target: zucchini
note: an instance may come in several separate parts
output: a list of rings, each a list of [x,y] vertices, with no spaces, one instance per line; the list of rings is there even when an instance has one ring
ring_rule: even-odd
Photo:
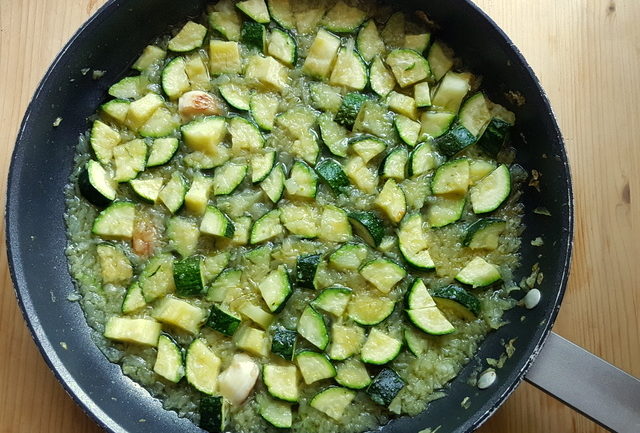
[[[264,329],[266,329],[270,326],[274,319],[274,316],[266,312],[261,308],[249,302],[245,302],[238,310],[240,313],[260,326]],[[271,352],[276,353],[273,349],[273,344]]]
[[[266,420],[270,424],[277,428],[285,429],[286,428],[291,428],[293,420],[293,415],[291,405],[285,402],[272,399],[266,396],[264,396],[259,402],[259,406],[258,411],[262,418]]]
[[[204,394],[209,395],[215,394],[217,390],[217,384],[221,361],[215,353],[209,348],[204,340],[200,338],[195,338],[188,348],[185,359],[187,381],[196,389]],[[214,409],[205,405],[206,413],[210,413]]]
[[[383,406],[389,406],[394,399],[406,384],[395,371],[389,368],[383,368],[376,376],[366,390],[367,393],[373,401]]]
[[[287,32],[276,28],[271,31],[269,39],[267,53],[284,64],[289,67],[293,67],[297,60],[297,45],[296,40]]]
[[[407,150],[404,146],[399,146],[392,150],[386,157],[382,165],[382,177],[385,178],[395,179],[397,181],[401,181],[406,178],[407,166],[409,159],[409,154]]]
[[[165,59],[166,55],[166,51],[159,47],[154,45],[147,45],[140,56],[132,66],[132,68],[141,72],[153,65],[161,62]]]
[[[92,226],[92,233],[104,238],[123,239],[130,239],[133,237],[135,216],[135,204],[128,202],[114,202],[108,207],[100,212],[96,217]]]
[[[434,152],[429,142],[423,142],[414,148],[409,157],[409,175],[413,177],[419,176],[427,173],[436,168],[438,161],[437,156]]]
[[[209,111],[217,112],[218,108],[216,102],[207,91],[211,90],[212,86],[208,69],[205,58],[200,51],[193,53],[187,57],[185,65],[185,70],[189,79],[191,87],[191,91],[185,98],[182,105],[184,107],[195,100],[205,103],[203,107],[198,107],[192,106],[196,112],[200,111],[203,114],[211,112]],[[180,100],[178,103],[180,113]]]
[[[241,319],[229,311],[227,311],[215,305],[211,306],[209,317],[204,325],[227,336],[232,336],[236,331],[240,325]]]
[[[403,48],[413,50],[417,52],[422,55],[430,43],[431,37],[430,33],[422,33],[420,34],[409,34],[404,36],[404,41]]]
[[[322,412],[334,420],[339,421],[341,420],[346,409],[351,403],[356,396],[356,392],[342,387],[330,387],[315,395],[311,400],[310,406]]]
[[[208,235],[220,237],[231,238],[233,237],[235,229],[233,223],[229,218],[229,217],[213,205],[208,205],[206,209],[200,225],[200,232]]]
[[[321,28],[316,35],[310,47],[302,67],[302,72],[314,78],[321,79],[328,78],[333,66],[335,60],[337,56],[340,45],[340,38]]]
[[[350,326],[333,323],[331,330],[331,344],[328,351],[329,357],[333,360],[344,360],[359,353],[365,340],[365,336],[364,329],[359,326],[355,325]]]
[[[276,203],[280,200],[283,194],[284,190],[286,177],[284,169],[281,164],[276,164],[267,176],[260,184],[261,189],[263,190],[271,202]]]
[[[143,295],[142,290],[138,282],[137,281],[132,284],[128,288],[123,300],[121,308],[122,313],[126,314],[133,313],[137,312],[143,308],[147,305]]]
[[[455,328],[447,319],[438,308],[437,306],[433,306],[425,308],[408,310],[406,312],[409,319],[415,326],[424,332],[433,335],[443,335],[455,332]]]
[[[104,104],[101,105],[100,108],[103,113],[122,126],[125,122],[126,118],[130,105],[130,101],[123,99],[113,99]]]
[[[269,174],[272,170],[277,160],[277,153],[274,151],[270,151],[263,154],[255,154],[251,156],[251,179],[252,183],[262,182]]]
[[[169,163],[169,162],[175,154],[178,149],[179,145],[178,139],[171,137],[167,137],[161,138],[154,139],[150,147],[148,157],[146,163],[146,167],[154,167],[163,165]]]
[[[363,362],[376,365],[383,365],[389,363],[398,356],[402,347],[402,341],[396,339],[375,328],[372,328],[361,350],[361,358]]]
[[[259,357],[266,357],[269,353],[268,340],[266,332],[252,327],[243,325],[234,333],[234,341],[236,346],[240,349]]]
[[[190,187],[185,196],[184,202],[186,209],[196,215],[204,215],[208,201],[211,188],[213,183],[213,179],[207,176],[197,173],[193,179]]]
[[[348,243],[343,245],[329,256],[329,263],[338,270],[345,271],[354,271],[360,268],[362,262],[366,259],[368,252],[367,248],[363,244],[355,243]]]
[[[278,267],[278,268],[272,271],[258,284],[258,288],[270,311],[276,313],[282,310],[292,293],[292,290],[287,271],[283,264]]]
[[[135,178],[138,174],[144,170],[147,157],[147,146],[143,139],[135,139],[116,146],[113,150],[114,163],[115,167],[114,181],[119,182],[126,182]]]
[[[201,152],[209,156],[214,157],[221,156],[221,150],[220,145],[227,133],[227,126],[225,118],[217,116],[209,116],[200,119],[194,120],[187,124],[182,126],[181,130],[184,142],[190,149]]]
[[[272,20],[276,22],[280,27],[290,30],[294,29],[296,25],[296,18],[292,12],[289,0],[267,0],[267,4],[268,10]]]
[[[207,286],[211,283],[224,273],[229,271],[224,271],[229,262],[230,258],[230,253],[226,252],[224,253],[219,253],[212,256],[206,256],[203,260],[202,266],[203,268],[203,273]]]
[[[275,209],[268,212],[258,219],[251,228],[249,244],[255,244],[269,240],[282,234],[284,231],[283,227],[280,221],[280,209]]]
[[[150,319],[138,319],[119,317],[114,316],[109,318],[105,326],[104,337],[111,340],[148,346],[156,346],[161,332],[161,325],[157,321]]]
[[[470,183],[469,170],[469,160],[462,158],[449,161],[437,168],[431,181],[431,189],[433,194],[441,195],[444,194],[466,194]]]
[[[370,65],[369,76],[370,85],[372,90],[381,97],[386,97],[395,87],[396,81],[392,73],[383,62],[382,58],[379,55],[374,57],[374,58]]]
[[[427,353],[430,349],[430,344],[429,337],[419,330],[411,327],[407,327],[404,331],[404,337],[407,347],[411,353],[415,355],[416,357],[420,357]]]
[[[510,130],[512,126],[510,123],[496,117],[493,117],[490,121],[486,128],[478,140],[477,145],[488,154],[495,157],[503,146],[509,135]]]
[[[204,311],[198,307],[186,301],[167,296],[162,299],[154,308],[152,314],[154,318],[160,322],[176,327],[195,335],[199,332],[200,326],[206,317]]]
[[[175,52],[188,52],[202,46],[205,37],[207,32],[207,28],[200,24],[190,21],[188,21],[181,29],[168,43],[168,50]]]
[[[187,257],[193,255],[197,248],[200,232],[196,223],[190,219],[179,217],[172,217],[167,221],[166,234],[169,240],[169,246],[175,251],[183,257]]]
[[[230,0],[222,0],[213,5],[213,10],[209,15],[209,23],[210,27],[217,31],[228,40],[233,41],[238,41],[240,37],[241,27],[241,19],[234,6],[234,3]]]
[[[473,185],[493,171],[497,166],[494,161],[490,161],[479,159],[470,161],[470,181],[471,185]]]
[[[479,137],[491,120],[491,116],[489,102],[482,92],[478,92],[466,99],[461,108],[459,114],[459,123],[467,129],[470,133],[476,137]]]
[[[315,308],[317,308],[331,314],[336,317],[341,317],[346,310],[349,301],[351,297],[352,291],[350,288],[341,286],[334,286],[336,287],[331,287],[324,290],[312,301],[311,305]]]
[[[416,279],[411,285],[405,296],[406,300],[407,309],[411,310],[416,309],[420,309],[436,307],[436,304],[432,297],[428,291],[422,279]]]
[[[428,241],[425,233],[423,229],[423,222],[421,214],[416,213],[406,217],[399,228],[398,235],[398,242],[400,251],[403,257],[412,267],[423,270],[431,270],[436,267],[428,251]]]
[[[217,75],[227,73],[231,74],[236,73],[240,73],[242,70],[242,62],[240,54],[240,50],[238,42],[232,41],[221,41],[212,39],[209,43],[209,70],[212,75]]]
[[[327,111],[335,114],[340,108],[342,101],[342,96],[339,89],[320,82],[312,82],[309,86],[309,91],[311,99],[311,105],[315,108],[322,111]]]
[[[161,75],[161,81],[162,89],[167,97],[171,100],[176,100],[185,93],[191,89],[190,81],[186,72],[186,63],[184,57],[174,57],[163,69]]]
[[[350,146],[354,153],[361,157],[363,162],[366,164],[376,157],[384,152],[386,148],[386,143],[382,140],[376,137],[363,135],[353,139],[350,142]]]
[[[337,373],[335,379],[337,383],[347,388],[357,390],[363,389],[370,385],[371,379],[365,365],[362,362],[355,358],[349,358],[336,367]]]
[[[378,55],[381,55],[385,50],[385,46],[379,34],[374,20],[369,19],[365,24],[361,26],[356,39],[356,45],[359,52],[365,61],[370,62]]]
[[[318,233],[318,237],[322,240],[330,242],[344,242],[349,241],[352,237],[352,229],[346,212],[340,208],[330,205],[325,205],[322,212]]]
[[[431,67],[432,73],[436,81],[439,81],[453,67],[454,63],[453,59],[447,52],[447,51],[442,43],[436,40],[432,45],[427,56],[427,59]]]
[[[360,269],[360,273],[365,279],[371,283],[380,291],[385,294],[389,293],[397,283],[399,283],[406,275],[406,271],[396,263],[383,259],[377,259],[367,263]]]
[[[200,419],[199,426],[203,429],[211,433],[220,433],[224,432],[227,424],[228,411],[229,403],[221,396],[202,395],[200,399],[199,409]]]
[[[241,164],[228,162],[217,168],[215,171],[212,183],[213,191],[214,196],[221,195],[229,195],[242,183],[248,171],[248,166],[245,164]]]
[[[449,130],[456,116],[452,113],[444,112],[429,111],[422,113],[420,121],[421,122],[420,139],[435,138],[439,137]]]
[[[314,280],[317,269],[322,257],[320,254],[312,254],[310,255],[302,255],[297,257],[295,275],[296,286],[299,287],[313,289],[314,287]]]
[[[281,326],[273,328],[272,337],[271,352],[289,361],[293,360],[293,356],[295,352],[297,332],[292,330],[289,330]]]
[[[363,239],[368,244],[373,247],[378,247],[384,235],[384,221],[374,213],[369,211],[353,211],[347,214],[351,224],[357,235]]]
[[[449,71],[442,79],[434,93],[432,100],[432,107],[437,111],[442,111],[452,113],[457,113],[464,98],[470,89],[470,74],[464,73],[457,73]]]
[[[414,89],[414,97],[415,103],[417,108],[423,108],[431,106],[431,90],[428,82],[425,81],[415,84]]]
[[[502,164],[489,174],[470,188],[470,198],[473,211],[478,214],[491,212],[495,210],[509,197],[511,190],[511,177],[508,166]]]
[[[299,400],[299,390],[297,374],[297,368],[293,365],[282,365],[268,364],[263,366],[263,381],[270,395],[278,399],[294,403]]]
[[[327,11],[322,21],[323,26],[329,30],[341,33],[349,33],[355,31],[363,23],[366,18],[366,13],[358,8],[349,6],[341,0],[339,0],[332,8]]]
[[[454,126],[442,135],[435,139],[435,143],[439,151],[446,156],[450,157],[462,151],[476,142],[476,137],[468,130],[464,126],[456,123]]]
[[[486,249],[493,250],[497,248],[499,243],[499,238],[503,231],[506,229],[507,225],[506,221],[498,218],[483,218],[474,222],[467,228],[465,236],[463,240],[463,245],[473,249]]]
[[[324,4],[317,4],[319,7],[312,8],[300,11],[296,13],[296,27],[299,34],[309,34],[315,31],[324,15],[325,11]]]
[[[113,179],[110,175],[99,162],[90,159],[78,176],[78,187],[81,193],[88,201],[96,206],[101,207],[107,206],[115,200],[117,192],[115,184]]]
[[[349,186],[349,181],[344,172],[341,165],[332,159],[325,159],[316,165],[316,171],[320,179],[328,185],[334,193],[339,194],[344,192],[345,188]]]
[[[276,95],[269,93],[255,93],[250,97],[249,104],[249,109],[255,123],[262,129],[266,131],[271,131],[273,128],[276,116],[279,110],[280,99]]]
[[[347,157],[348,141],[348,132],[346,128],[333,120],[333,116],[329,113],[323,113],[318,118],[318,124],[320,131],[320,135],[323,142],[332,154],[341,157]]]
[[[458,273],[454,278],[462,283],[470,285],[474,288],[487,286],[501,279],[502,277],[497,267],[480,257],[475,257],[462,269]]]
[[[247,0],[236,3],[236,7],[240,10],[250,18],[259,23],[268,24],[270,21],[270,17],[269,12],[264,0]]]
[[[281,221],[287,230],[293,234],[303,238],[314,238],[318,236],[318,213],[316,208],[310,204],[304,203],[297,204],[289,203],[281,207]]]
[[[418,117],[418,113],[415,99],[410,96],[400,93],[393,91],[387,95],[386,102],[389,108],[393,111],[399,114],[409,118],[415,121]]]
[[[454,195],[442,195],[444,196],[435,197],[431,202],[427,212],[427,220],[430,227],[442,227],[455,222],[459,220],[462,216],[466,202],[466,198],[464,196]]]
[[[413,120],[408,117],[399,114],[395,117],[394,121],[394,125],[399,136],[401,140],[405,143],[410,146],[415,146],[418,141],[420,136],[421,124],[418,122]]]
[[[392,222],[397,223],[401,221],[405,214],[407,209],[406,201],[404,193],[400,187],[399,187],[394,179],[388,179],[374,202],[374,204],[380,208]]]
[[[393,313],[395,307],[395,303],[389,299],[360,294],[352,297],[347,308],[347,313],[350,319],[361,325],[368,326],[379,324]]]
[[[392,14],[387,21],[381,33],[381,36],[388,49],[401,47],[404,40],[405,30],[405,17],[403,12],[399,11]]]
[[[173,383],[179,382],[185,374],[185,370],[183,362],[183,357],[181,349],[170,336],[163,334],[159,336],[157,347],[157,354],[153,369],[154,372]]]
[[[251,152],[264,147],[265,141],[257,126],[248,120],[238,116],[234,116],[229,122],[229,131],[231,135],[232,151],[237,154],[244,150]]]
[[[295,361],[299,369],[305,383],[308,385],[318,381],[335,377],[336,373],[336,369],[329,360],[326,355],[308,350],[304,350],[297,353],[295,357]]]
[[[366,64],[359,54],[353,47],[353,41],[350,39],[346,46],[339,49],[335,64],[329,78],[329,84],[336,86],[346,87],[355,90],[361,90],[365,88],[368,82],[368,77]]]
[[[175,284],[173,276],[173,268],[174,258],[172,254],[164,253],[152,257],[145,265],[139,278],[139,283],[146,302],[151,302],[169,293],[175,291]]]
[[[137,99],[144,95],[143,94],[144,82],[143,84],[142,76],[134,76],[126,77],[111,86],[108,91],[109,95],[119,99]]]
[[[265,53],[267,48],[267,31],[265,25],[252,21],[246,21],[242,24],[240,40],[248,49],[257,49],[261,53]]]
[[[351,129],[354,124],[364,102],[368,100],[369,96],[359,93],[352,92],[345,95],[342,99],[341,104],[334,118],[337,123]]]
[[[387,107],[372,100],[366,100],[362,104],[352,128],[354,133],[362,133],[374,135],[386,140],[395,140],[395,134],[393,128],[393,123],[388,111]]]
[[[373,167],[369,167],[360,156],[353,156],[345,162],[345,172],[354,185],[365,194],[373,194],[377,192],[378,180],[378,176]]]
[[[408,49],[395,49],[387,55],[386,62],[389,66],[398,84],[403,88],[421,81],[429,77],[431,73],[429,64],[425,58],[415,51]]]
[[[297,328],[297,332],[304,338],[319,349],[324,350],[327,346],[329,342],[329,335],[323,316],[315,310],[312,306],[308,305],[303,311],[298,321]]]
[[[313,198],[316,196],[317,188],[317,181],[318,177],[315,171],[303,161],[295,161],[292,167],[288,178],[285,182],[286,191],[289,196],[305,198]]]
[[[249,90],[244,85],[233,82],[229,82],[219,85],[218,90],[222,98],[232,107],[240,111],[248,111],[250,108],[250,97]],[[246,119],[239,117],[233,117],[232,120],[236,119],[249,123]],[[231,124],[229,128],[231,133]]]
[[[478,298],[461,287],[453,284],[433,291],[433,298],[439,309],[447,309],[466,320],[473,320],[479,315],[481,308],[481,304]]]

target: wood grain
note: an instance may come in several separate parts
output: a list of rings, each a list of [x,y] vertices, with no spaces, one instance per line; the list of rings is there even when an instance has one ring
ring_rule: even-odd
[[[477,0],[477,4],[501,26],[521,50],[538,75],[551,100],[566,140],[572,166],[577,214],[574,258],[570,285],[554,330],[635,376],[640,376],[640,314],[640,280],[634,271],[640,252],[640,235],[635,218],[640,218],[640,178],[636,171],[640,164],[640,122],[635,104],[640,98],[640,3],[634,0]],[[4,125],[0,132],[0,190],[4,191],[12,147],[22,115],[39,80],[57,52],[81,24],[103,4],[105,0],[0,0],[0,117]],[[0,297],[0,382],[0,433],[40,432],[97,432],[101,431],[68,397],[47,368],[31,339],[17,306],[6,265],[6,251],[2,248],[0,270],[3,287]],[[497,413],[481,428],[480,432],[598,432],[602,429],[530,385],[524,383]]]

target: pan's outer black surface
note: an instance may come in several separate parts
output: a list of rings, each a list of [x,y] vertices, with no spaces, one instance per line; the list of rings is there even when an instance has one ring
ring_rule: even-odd
[[[199,13],[205,1],[143,0],[113,0],[107,4],[79,30],[57,58],[39,86],[27,111],[18,136],[9,174],[6,221],[10,269],[19,301],[34,338],[47,362],[72,397],[105,429],[115,432],[201,431],[190,422],[162,409],[160,404],[122,374],[118,366],[108,363],[92,342],[79,305],[66,300],[73,288],[64,254],[65,239],[63,186],[67,182],[78,135],[87,128],[86,119],[105,98],[107,86],[122,76],[144,46],[168,27]],[[481,347],[477,359],[470,362],[448,390],[448,397],[434,402],[419,417],[398,419],[382,429],[387,433],[415,432],[427,427],[442,426],[441,432],[463,432],[473,430],[492,414],[517,385],[537,353],[557,314],[568,276],[573,224],[572,193],[568,166],[562,139],[548,102],[533,73],[518,51],[497,26],[472,4],[465,0],[431,0],[427,2],[405,2],[407,8],[422,9],[443,28],[441,35],[474,71],[484,76],[484,85],[492,99],[506,104],[516,113],[518,120],[513,142],[518,151],[518,162],[528,170],[535,168],[543,174],[541,192],[526,186],[523,199],[527,208],[522,248],[523,262],[520,275],[526,275],[536,261],[544,272],[543,297],[538,307],[530,312],[517,307],[505,316],[515,325],[504,327],[490,335]],[[469,376],[485,357],[497,357],[503,350],[501,342],[516,338],[516,352],[499,372],[496,384],[488,390],[480,391],[466,384]],[[527,103],[516,107],[505,100],[504,93],[511,90],[519,91]],[[108,72],[101,80],[93,81],[90,74],[83,75],[80,70],[87,67]],[[531,211],[538,206],[545,206],[553,216],[540,216]],[[545,241],[543,247],[532,247],[529,241],[541,235]],[[465,410],[459,403],[469,395],[471,405]],[[64,119],[56,129],[52,124],[58,116]]]

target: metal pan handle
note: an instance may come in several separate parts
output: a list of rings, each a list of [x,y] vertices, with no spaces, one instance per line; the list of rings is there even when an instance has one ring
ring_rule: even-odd
[[[622,433],[640,433],[640,380],[626,373],[555,333],[551,332],[541,351],[525,377],[526,380],[610,430]]]

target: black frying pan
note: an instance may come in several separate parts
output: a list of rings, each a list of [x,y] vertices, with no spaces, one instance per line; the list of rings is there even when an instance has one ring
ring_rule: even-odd
[[[87,118],[106,97],[108,85],[122,77],[142,49],[169,26],[198,15],[206,2],[202,0],[112,0],[99,10],[77,33],[58,56],[40,84],[28,108],[19,133],[9,173],[6,221],[10,269],[20,304],[35,340],[48,364],[73,398],[106,430],[114,432],[157,432],[161,431],[202,432],[199,428],[174,413],[163,410],[160,403],[122,374],[119,366],[108,362],[93,342],[79,305],[65,300],[73,288],[64,253],[65,238],[63,187],[68,181],[78,135],[88,128]],[[525,186],[523,198],[526,209],[519,280],[537,261],[545,275],[540,305],[531,311],[517,307],[505,314],[512,324],[490,334],[475,357],[447,389],[447,397],[431,403],[425,412],[415,417],[395,420],[383,428],[384,433],[415,432],[424,428],[442,426],[441,432],[471,432],[492,414],[520,382],[540,349],[556,317],[567,281],[573,229],[572,191],[566,155],[561,136],[547,99],[529,66],[503,32],[482,12],[466,0],[432,0],[425,2],[405,1],[406,7],[425,10],[444,29],[439,36],[449,43],[473,71],[482,75],[490,98],[515,112],[518,120],[512,142],[518,150],[517,162],[528,170],[535,169],[543,174],[541,191]],[[499,371],[497,383],[483,392],[467,384],[470,374],[488,357],[497,358],[504,350],[501,342],[516,338],[516,352]],[[98,82],[79,71],[86,67],[108,71]],[[518,91],[527,102],[520,107],[504,97],[507,91]],[[530,241],[540,235],[545,241],[543,247],[532,247]],[[531,210],[541,206],[549,210],[551,217],[536,214]],[[466,409],[459,404],[469,395],[471,405]],[[64,118],[59,127],[51,126],[57,117]]]

